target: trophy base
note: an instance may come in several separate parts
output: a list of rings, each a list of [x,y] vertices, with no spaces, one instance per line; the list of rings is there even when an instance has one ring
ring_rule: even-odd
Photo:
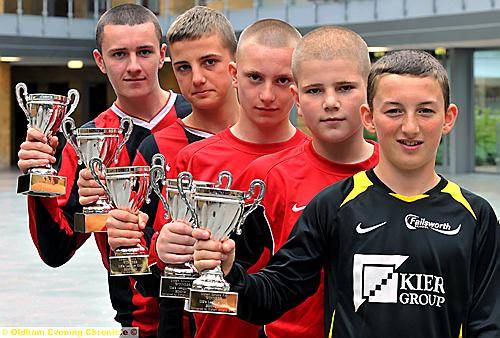
[[[74,220],[74,228],[75,232],[83,233],[102,232],[106,232],[106,222],[108,215],[107,213],[101,214],[95,213],[91,214],[83,213],[75,213]]]
[[[194,289],[190,289],[189,302],[187,311],[194,312],[216,314],[237,315],[237,307],[238,295],[236,292],[214,291],[209,291]]]
[[[32,173],[28,173],[22,175],[18,177],[17,189],[17,193],[31,196],[44,197],[54,197],[66,194],[66,177],[59,176],[53,175],[45,175]]]
[[[198,276],[186,277],[188,276],[161,276],[160,293],[160,297],[173,298],[189,298],[190,290],[193,282]]]
[[[121,256],[113,256],[109,257],[110,273],[111,276],[122,276],[143,275],[147,275],[151,274],[148,264],[148,255],[123,255]]]

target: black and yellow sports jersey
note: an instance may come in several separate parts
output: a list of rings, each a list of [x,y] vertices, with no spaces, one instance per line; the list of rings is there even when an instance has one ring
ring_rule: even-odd
[[[500,337],[500,227],[492,207],[483,199],[442,178],[436,186],[425,194],[410,197],[395,194],[376,177],[372,170],[360,173],[325,189],[311,201],[296,224],[287,242],[272,258],[269,265],[257,274],[247,275],[242,267],[236,264],[226,278],[239,294],[238,315],[242,318],[258,324],[267,323],[279,317],[287,310],[299,304],[317,289],[322,267],[325,271],[325,336],[362,338],[383,337],[458,337],[461,331],[464,337]]]

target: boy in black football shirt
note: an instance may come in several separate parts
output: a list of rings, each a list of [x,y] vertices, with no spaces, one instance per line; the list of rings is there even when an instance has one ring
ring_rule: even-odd
[[[311,201],[296,224],[288,240],[261,272],[249,276],[234,260],[234,241],[217,242],[209,239],[208,230],[198,229],[192,233],[199,240],[196,245],[195,264],[200,271],[221,263],[227,279],[239,294],[238,316],[255,323],[267,323],[277,318],[287,310],[299,304],[317,289],[321,268],[325,270],[325,318],[331,325],[325,329],[325,336],[340,337],[500,337],[500,229],[496,215],[487,201],[435,173],[435,159],[441,137],[452,130],[457,114],[457,107],[449,102],[449,89],[446,71],[439,62],[427,53],[419,51],[400,51],[382,57],[372,68],[368,82],[368,104],[361,107],[361,116],[366,129],[377,134],[380,148],[380,162],[374,169],[359,173],[324,190]]]

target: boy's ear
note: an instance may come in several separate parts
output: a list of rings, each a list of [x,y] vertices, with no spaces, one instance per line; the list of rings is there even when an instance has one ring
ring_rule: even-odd
[[[376,134],[376,130],[373,121],[373,113],[368,104],[364,104],[360,106],[360,112],[361,120],[365,129],[372,134]]]
[[[102,55],[99,51],[98,49],[94,49],[93,52],[93,56],[96,63],[98,67],[104,75],[105,73],[106,75],[106,69]]]
[[[291,86],[290,84],[290,90],[293,96],[295,105],[296,105],[297,109],[297,113],[299,116],[303,116],[301,109],[299,96],[298,91],[296,84],[292,84]]]
[[[167,45],[164,43],[162,43],[160,47],[160,53],[159,68],[157,69],[161,69],[163,66],[165,61],[166,55]]]
[[[443,128],[442,130],[444,136],[445,135],[451,132],[455,124],[458,113],[458,107],[454,104],[450,104],[448,108],[445,113],[445,116]]]
[[[233,62],[229,62],[228,67],[230,75],[232,79],[232,84],[234,88],[237,88],[238,83],[237,78],[237,70],[236,63],[232,61]]]

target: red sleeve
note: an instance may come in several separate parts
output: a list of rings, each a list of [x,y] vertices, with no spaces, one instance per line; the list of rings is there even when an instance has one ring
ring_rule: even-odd
[[[66,195],[55,198],[41,198],[28,196],[28,209],[30,234],[41,258],[48,265],[54,267],[60,266],[67,262],[73,256],[75,252],[90,236],[90,234],[78,233],[73,231],[73,216],[75,212],[81,211],[82,208],[78,200],[78,188],[76,183],[79,170],[76,152],[68,143],[63,149],[61,167],[58,174],[67,178]]]

